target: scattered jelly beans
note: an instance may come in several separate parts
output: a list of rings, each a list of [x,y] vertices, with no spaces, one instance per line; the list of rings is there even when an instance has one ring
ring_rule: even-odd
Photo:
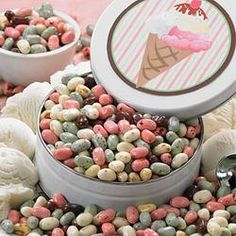
[[[22,8],[14,12],[10,10],[6,11],[4,15],[0,19],[0,39],[0,47],[4,49],[19,53],[26,54],[31,54],[42,53],[55,50],[74,41],[75,39],[75,33],[73,27],[66,22],[62,19],[54,14],[52,6],[48,3],[43,3],[39,9],[35,10],[32,8]],[[89,32],[92,32],[91,26],[89,28]]]
[[[57,85],[54,92],[50,95],[44,106],[42,113],[48,114],[47,117],[42,116],[40,123],[40,127],[43,139],[47,145],[54,145],[52,153],[54,158],[78,172],[90,177],[97,178],[103,181],[116,182],[133,182],[148,181],[154,178],[165,176],[177,169],[180,168],[192,158],[198,146],[199,141],[199,132],[192,134],[196,127],[200,127],[199,119],[195,119],[182,122],[176,117],[154,116],[150,114],[142,114],[137,112],[131,107],[123,103],[117,103],[113,97],[107,93],[103,87],[95,83],[92,74],[82,77],[75,73],[67,74],[61,77],[62,84]],[[183,199],[175,199],[172,204],[177,208],[183,207],[190,202]]]
[[[222,195],[222,191],[212,183],[199,176],[192,185],[187,188],[183,196],[175,196],[169,199],[169,203],[159,206],[153,203],[147,203],[129,206],[125,209],[119,209],[116,211],[110,208],[106,209],[102,209],[93,204],[86,207],[76,204],[69,203],[61,193],[55,193],[50,200],[46,200],[42,195],[36,199],[27,201],[21,205],[20,209],[11,209],[8,214],[8,218],[1,222],[1,227],[6,233],[10,234],[36,236],[41,235],[64,236],[128,236],[227,236],[236,235],[236,209],[235,190],[230,191]],[[214,186],[213,195],[209,190]]]

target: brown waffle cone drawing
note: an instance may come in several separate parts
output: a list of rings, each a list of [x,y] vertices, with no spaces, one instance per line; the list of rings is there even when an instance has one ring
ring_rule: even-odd
[[[159,75],[173,67],[173,66],[177,64],[184,59],[190,56],[193,52],[186,50],[179,50],[173,47],[168,46],[166,43],[159,39],[157,35],[152,33],[150,33],[148,37],[148,38],[144,55],[138,79],[136,86],[137,88],[142,87],[147,83],[158,76]]]

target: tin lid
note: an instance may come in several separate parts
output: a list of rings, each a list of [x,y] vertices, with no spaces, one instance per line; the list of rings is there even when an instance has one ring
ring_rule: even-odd
[[[115,0],[105,11],[97,23],[92,40],[91,51],[91,63],[95,78],[111,94],[119,101],[125,102],[139,111],[169,115],[175,115],[182,119],[190,118],[204,114],[223,103],[233,95],[236,90],[236,62],[235,49],[236,37],[234,25],[232,19],[236,19],[236,5],[229,0],[220,0],[216,2],[211,0]]]

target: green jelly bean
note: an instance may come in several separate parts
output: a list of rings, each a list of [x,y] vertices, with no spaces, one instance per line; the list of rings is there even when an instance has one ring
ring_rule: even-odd
[[[189,144],[189,146],[193,148],[195,150],[196,150],[199,144],[200,140],[197,138],[195,138],[191,140]]]
[[[77,173],[81,174],[85,174],[85,169],[81,167],[77,166],[79,167],[75,167],[74,169]]]
[[[221,236],[231,236],[232,235],[230,230],[227,228],[223,228],[222,226],[221,231]]]
[[[63,130],[66,132],[68,132],[72,134],[76,135],[79,129],[78,128],[74,122],[64,122],[63,125]]]
[[[88,140],[84,139],[80,139],[76,141],[72,143],[72,144],[71,148],[73,152],[77,153],[82,152],[88,150],[91,146],[91,142]]]
[[[141,223],[142,222],[137,222],[137,223],[133,225],[133,227],[136,231],[148,228]]]
[[[51,26],[47,28],[42,32],[41,36],[45,39],[48,40],[49,37],[57,33],[57,31],[56,27],[52,26]]]
[[[171,131],[169,131],[168,133],[167,131],[166,138],[171,145],[175,140],[179,138],[177,134],[175,132]]]
[[[46,47],[40,44],[35,44],[31,46],[31,51],[29,51],[33,54],[35,54],[47,52],[47,51]]]
[[[139,216],[140,223],[145,227],[147,227],[151,226],[152,220],[151,216],[149,212],[141,212]]]
[[[124,171],[128,174],[129,174],[133,171],[132,168],[132,163],[130,162],[126,164],[125,167]]]
[[[83,98],[80,94],[76,92],[73,92],[69,95],[71,99],[76,101],[79,102],[80,106],[81,107],[82,107],[84,102]]]
[[[169,122],[169,123],[168,127],[169,131],[178,132],[180,127],[180,122],[178,118],[173,116],[174,117],[170,117]]]
[[[30,216],[27,220],[27,225],[30,227],[28,228],[35,229],[38,227],[39,223],[39,219],[38,218],[34,216]]]
[[[236,215],[236,206],[234,205],[227,207],[227,209],[226,209],[231,215],[232,216]]]
[[[108,139],[107,140],[108,147],[109,149],[114,151],[115,149],[116,151],[117,146],[119,143],[119,137],[116,135],[109,135]]]
[[[156,136],[156,139],[154,143],[150,144],[152,148],[159,145],[160,144],[164,142],[164,138],[161,136]]]
[[[52,213],[52,217],[54,217],[58,219],[59,221],[60,219],[63,215],[64,214],[62,209],[55,209]]]
[[[107,147],[107,143],[106,140],[103,136],[99,134],[95,134],[92,139],[92,142],[95,147],[101,147],[104,151]]]
[[[189,146],[190,142],[187,138],[181,138],[184,144],[184,146]]]
[[[226,186],[222,186],[218,189],[217,194],[217,198],[219,198],[227,195],[231,193],[231,191],[230,187]]]
[[[33,207],[35,203],[33,200],[29,200],[25,202],[20,206],[20,208],[27,207]]]
[[[177,135],[181,138],[182,138],[186,135],[187,131],[187,128],[185,124],[184,123],[180,123],[179,132],[178,130]]]
[[[34,229],[30,232],[32,233],[36,233],[40,235],[43,235],[43,231],[39,228],[35,228],[37,229]]]
[[[194,224],[187,226],[187,227],[185,231],[186,234],[189,235],[193,234],[197,232],[197,228],[196,225],[192,225]]]
[[[153,222],[151,226],[151,230],[152,229],[156,232],[159,230],[157,229],[163,228],[167,226],[165,221],[161,220],[157,220]]]
[[[67,132],[64,132],[60,134],[60,138],[62,142],[63,141],[65,143],[73,143],[78,140],[78,137],[75,135],[71,133]]]
[[[212,193],[214,193],[216,189],[215,190],[215,186],[210,182],[205,180],[203,180],[199,182],[198,185],[199,189],[202,190],[208,190]]]
[[[107,163],[108,163],[112,162],[115,158],[115,155],[113,151],[109,149],[106,149],[105,152],[105,158]]]
[[[187,225],[185,221],[182,217],[177,217],[177,218],[179,222],[177,226],[178,229],[183,230],[187,227]]]
[[[45,25],[41,24],[37,24],[35,27],[36,31],[37,34],[41,35],[43,31],[47,28]]]
[[[192,210],[193,210],[197,212],[201,209],[201,206],[193,201],[190,201],[190,205],[189,209]]]
[[[23,35],[23,37],[25,40],[28,35],[33,35],[37,34],[37,31],[35,26],[28,26],[24,31],[22,37]]]
[[[186,213],[187,215],[188,210],[185,208],[181,208],[179,209],[180,211],[180,215],[181,217],[185,217]]]
[[[172,161],[171,166],[173,169],[177,169],[183,165],[188,161],[188,157],[187,154],[183,153],[180,153],[175,156],[174,157]]]
[[[6,220],[8,219],[4,220],[3,220],[1,224],[1,227],[6,233],[11,234],[13,233],[14,229],[14,225],[12,221],[10,220]]]
[[[98,214],[99,210],[99,207],[98,206],[94,204],[91,204],[86,207],[85,208],[84,213],[89,213],[94,216]]]
[[[83,156],[77,156],[76,155],[75,160],[76,165],[85,169],[87,169],[94,164],[94,162],[92,158],[91,157]]]
[[[154,163],[150,166],[150,168],[154,174],[162,176],[164,176],[170,173],[171,171],[170,166],[164,163],[158,162]]]
[[[62,226],[69,225],[76,217],[74,213],[72,212],[68,212],[64,214],[60,219],[60,223]]]
[[[64,85],[67,85],[68,83],[72,78],[79,77],[79,75],[77,73],[71,72],[69,73],[68,73],[64,75],[63,76],[61,80]]]
[[[35,44],[40,44],[41,40],[41,37],[38,35],[26,35],[26,37],[25,37],[28,42],[32,45]]]
[[[199,119],[197,118],[192,118],[194,119],[186,120],[185,123],[186,125],[191,126],[195,126],[199,125]]]
[[[116,217],[125,217],[126,213],[125,215],[125,209],[120,209],[116,211]]]
[[[161,236],[175,236],[176,232],[175,228],[171,226],[167,226],[169,227],[165,227],[158,229],[158,234]]]
[[[144,141],[140,139],[139,139],[135,141],[134,144],[136,147],[146,147],[149,151],[150,149],[150,145]]]
[[[179,221],[175,214],[173,213],[168,213],[165,219],[166,222],[168,226],[170,226],[177,227],[179,223]]]
[[[180,138],[178,138],[172,143],[171,148],[171,154],[174,156],[182,152],[184,148],[184,143],[182,139]]]
[[[14,39],[9,37],[10,38],[6,38],[6,39],[3,45],[2,44],[2,49],[9,50],[11,50],[12,46],[13,48],[14,43]]]
[[[40,16],[46,19],[53,16],[54,15],[53,8],[51,4],[46,2],[45,4],[44,2],[38,10],[39,16]]]

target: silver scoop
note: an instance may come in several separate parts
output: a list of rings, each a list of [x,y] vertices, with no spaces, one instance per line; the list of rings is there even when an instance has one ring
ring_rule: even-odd
[[[236,189],[236,154],[232,154],[232,155],[227,156],[220,161],[216,170],[216,174],[221,186],[227,186],[231,188],[232,191],[235,187]]]

